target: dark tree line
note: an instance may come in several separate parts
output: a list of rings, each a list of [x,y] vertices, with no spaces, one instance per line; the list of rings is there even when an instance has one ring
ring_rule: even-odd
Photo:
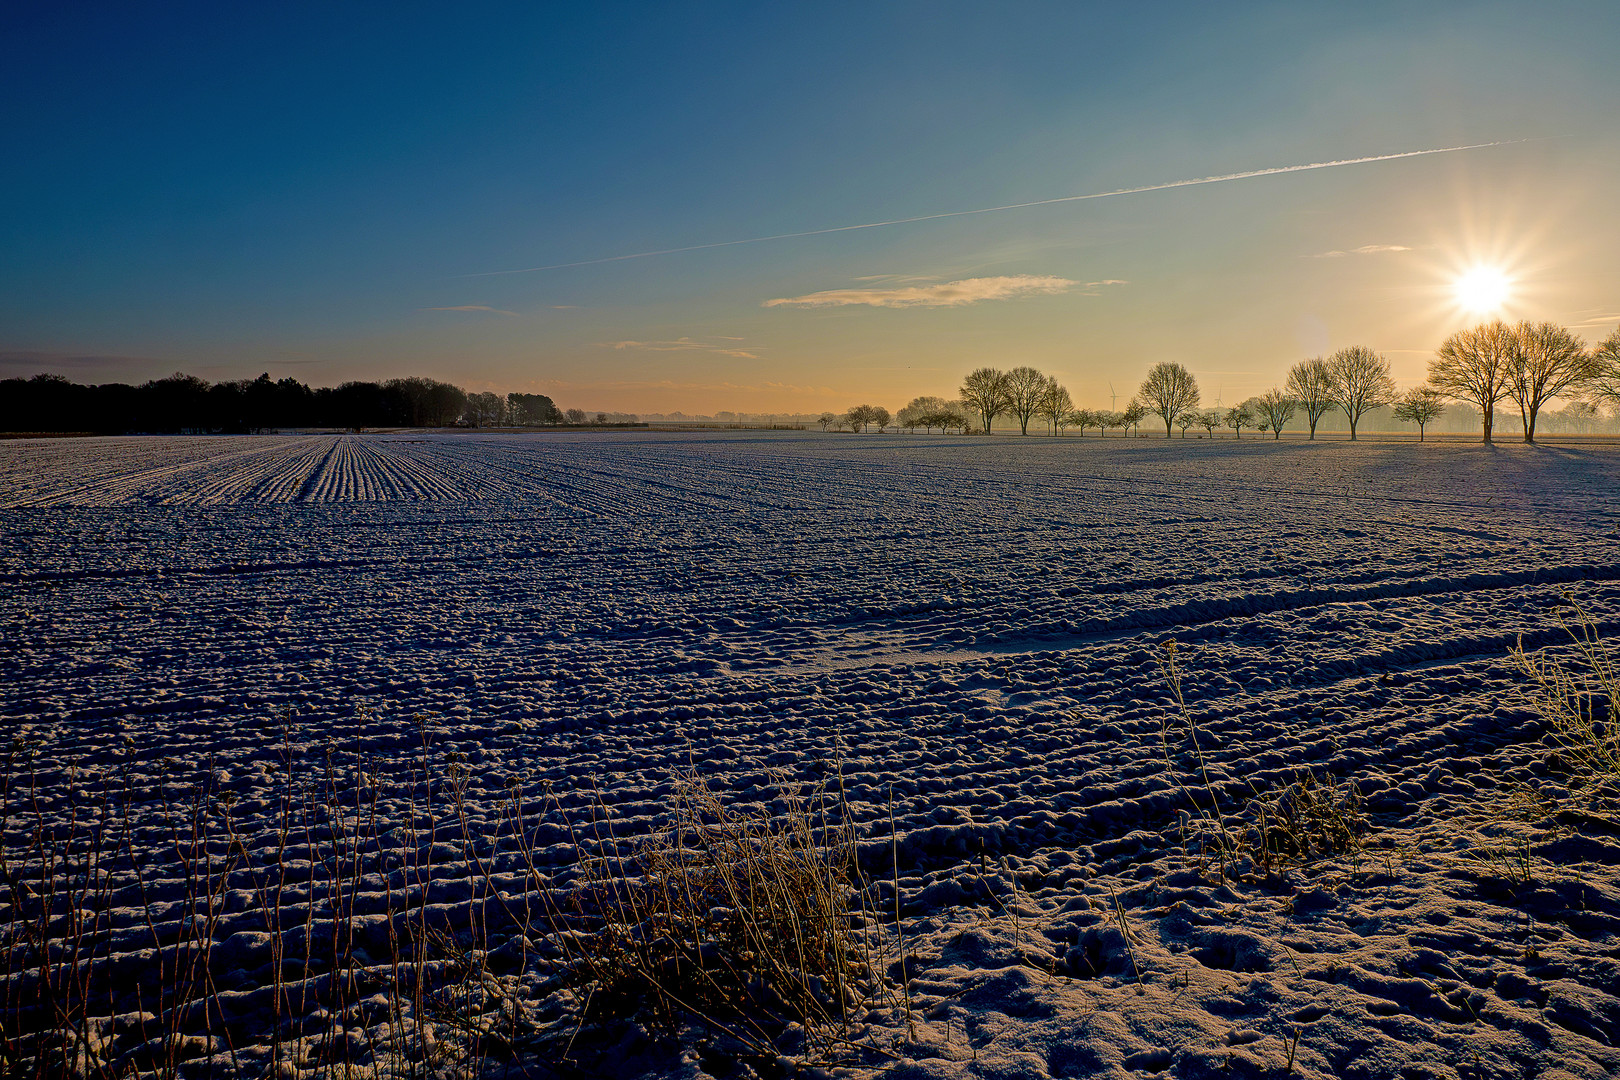
[[[352,381],[333,387],[312,388],[290,377],[272,381],[267,374],[254,379],[215,383],[178,373],[138,385],[119,383],[87,385],[46,374],[0,381],[0,430],[33,432],[160,433],[190,432],[241,433],[299,427],[357,428],[370,427],[421,427],[555,424],[565,419],[548,396],[533,394],[470,394],[449,383],[423,378],[398,378],[379,383]]]

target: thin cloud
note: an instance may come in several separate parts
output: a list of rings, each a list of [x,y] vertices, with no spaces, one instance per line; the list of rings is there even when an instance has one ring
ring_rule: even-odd
[[[765,300],[764,307],[828,307],[862,305],[885,308],[962,306],[988,300],[1002,300],[1022,296],[1061,293],[1073,288],[1078,282],[1055,276],[1014,275],[997,277],[973,278],[932,285],[879,289],[874,288],[829,290],[793,297]]]
[[[1411,247],[1402,245],[1388,244],[1369,244],[1347,250],[1332,250],[1305,256],[1309,258],[1340,258],[1355,255],[1365,255],[1412,251]]]
[[[667,352],[698,351],[746,359],[758,359],[757,354],[742,349],[725,347],[711,342],[682,337],[674,340],[656,341],[640,341],[630,340],[597,343],[600,347],[611,348],[617,350],[637,350]],[[741,341],[741,338],[728,337],[719,339],[725,341]]]
[[[1100,289],[1110,287],[1126,285],[1128,281],[1121,279],[1105,279],[1085,283],[1081,295],[1092,296],[1101,295]]]
[[[464,278],[529,273],[772,241],[840,233],[1049,205],[1091,200],[1262,177],[1520,144],[1535,140],[1515,139],[1265,168],[1219,175],[1179,180],[1099,192],[1064,196],[989,207],[935,213],[850,225],[699,244],[562,263],[460,275]]]
[[[457,306],[431,307],[419,309],[425,311],[482,312],[517,317],[519,313],[502,309],[496,309],[487,305],[461,305]]]
[[[870,282],[886,282],[898,285],[920,284],[939,281],[938,276],[925,275],[879,274],[873,275],[858,276],[854,280],[865,283]]]

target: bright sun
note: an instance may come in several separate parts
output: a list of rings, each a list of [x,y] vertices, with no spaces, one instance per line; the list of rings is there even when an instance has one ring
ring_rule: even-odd
[[[1456,302],[1467,311],[1478,314],[1489,314],[1501,308],[1506,302],[1511,291],[1512,282],[1500,268],[1489,266],[1475,266],[1458,277],[1453,286]]]

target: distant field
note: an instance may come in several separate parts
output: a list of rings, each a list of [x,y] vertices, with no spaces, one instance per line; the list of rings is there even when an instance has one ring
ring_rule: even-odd
[[[928,1075],[971,1075],[967,1050],[1011,1075],[1078,1075],[1171,1056],[1186,1077],[1229,1056],[1281,1072],[1284,1034],[1303,1023],[1299,1075],[1391,1075],[1432,1060],[1460,1070],[1477,1049],[1501,1076],[1556,1059],[1575,1077],[1620,1067],[1607,1042],[1619,1031],[1620,848],[1610,834],[1537,838],[1546,894],[1503,894],[1457,860],[1487,842],[1512,778],[1557,799],[1563,789],[1504,657],[1512,643],[1560,644],[1559,594],[1572,589],[1610,634],[1620,629],[1620,447],[912,436],[740,431],[83,439],[0,442],[0,722],[36,748],[44,775],[126,769],[155,802],[162,778],[216,770],[245,814],[268,813],[280,735],[313,763],[329,739],[397,765],[427,724],[438,750],[467,755],[469,799],[492,807],[514,776],[573,794],[599,789],[629,835],[657,825],[674,767],[690,762],[745,802],[771,803],[774,770],[819,780],[837,755],[859,817],[874,839],[888,837],[890,792],[925,1038],[953,1048]],[[1192,875],[1182,835],[1187,807],[1160,734],[1170,710],[1153,656],[1164,639],[1178,640],[1214,788],[1235,812],[1251,789],[1286,785],[1305,768],[1360,784],[1385,854],[1302,869],[1294,894]],[[1032,947],[1058,971],[1115,898],[1137,928],[1135,963],[1159,973],[1138,993],[1117,956],[1103,978],[1040,975],[1016,957]],[[1014,930],[981,853],[1022,883],[1028,911]],[[1103,1034],[1079,1020],[1114,1015]]]

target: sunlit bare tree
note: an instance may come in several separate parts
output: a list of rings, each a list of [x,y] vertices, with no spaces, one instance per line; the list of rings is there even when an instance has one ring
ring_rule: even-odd
[[[1048,377],[1032,367],[1023,366],[1010,370],[1006,375],[1006,409],[1019,419],[1022,434],[1027,436],[1030,419],[1041,410],[1048,383]]]
[[[1140,423],[1149,413],[1148,408],[1141,402],[1133,398],[1128,404],[1122,415],[1126,429],[1136,429],[1138,436]]]
[[[1595,406],[1607,405],[1620,408],[1620,328],[1618,328],[1593,349],[1593,374],[1586,386],[1587,397]]]
[[[1008,405],[1007,373],[993,368],[986,367],[975,370],[967,375],[959,392],[962,401],[982,419],[984,433],[989,434],[996,416],[1005,411]]]
[[[1280,434],[1285,424],[1294,417],[1299,403],[1281,389],[1274,389],[1253,400],[1252,407],[1257,414],[1262,417],[1276,439],[1280,438]]]
[[[1425,385],[1412,388],[1396,402],[1392,414],[1396,420],[1418,424],[1419,430],[1420,442],[1424,441],[1426,425],[1441,415],[1444,411],[1445,407],[1442,395],[1431,387]]]
[[[1148,411],[1164,419],[1167,439],[1171,436],[1171,429],[1176,417],[1183,412],[1197,407],[1200,402],[1200,394],[1195,378],[1183,365],[1173,362],[1160,362],[1150,369],[1139,390],[1139,399]]]
[[[1184,440],[1188,428],[1200,422],[1200,413],[1195,409],[1188,409],[1176,415],[1175,424],[1181,429],[1182,437]]]
[[[1291,369],[1285,389],[1298,403],[1308,421],[1310,439],[1314,440],[1319,420],[1327,412],[1336,407],[1333,391],[1333,381],[1325,360],[1318,357],[1299,362]]]
[[[1246,406],[1240,405],[1229,408],[1222,418],[1224,424],[1233,429],[1237,438],[1241,439],[1241,428],[1253,425],[1253,417]]]
[[[1536,324],[1522,322],[1513,329],[1515,348],[1510,362],[1506,393],[1519,405],[1524,426],[1524,441],[1534,443],[1537,416],[1545,403],[1550,399],[1579,391],[1597,373],[1598,364],[1593,354],[1588,352],[1582,339],[1563,327],[1547,322]]]
[[[1219,410],[1212,409],[1199,413],[1197,421],[1200,426],[1204,427],[1210,438],[1213,438],[1213,433],[1225,422],[1222,414]]]
[[[1048,422],[1054,435],[1059,434],[1062,428],[1068,421],[1073,405],[1070,393],[1053,378],[1049,378],[1040,401],[1040,413]]]
[[[1335,404],[1345,414],[1349,424],[1351,441],[1356,441],[1359,421],[1366,411],[1391,403],[1397,395],[1386,359],[1366,346],[1350,346],[1337,351],[1325,362],[1332,380],[1332,394]]]
[[[895,418],[897,426],[914,431],[916,426],[923,426],[930,431],[937,416],[948,408],[949,403],[936,396],[920,396],[915,398],[898,412]]]
[[[860,434],[868,424],[887,424],[890,415],[886,409],[863,404],[852,408],[845,413],[841,419],[842,423],[846,424],[855,432]]]
[[[1495,405],[1505,396],[1516,344],[1512,329],[1499,320],[1452,334],[1439,348],[1429,366],[1429,384],[1445,396],[1474,404],[1482,413],[1482,442],[1492,442]]]

